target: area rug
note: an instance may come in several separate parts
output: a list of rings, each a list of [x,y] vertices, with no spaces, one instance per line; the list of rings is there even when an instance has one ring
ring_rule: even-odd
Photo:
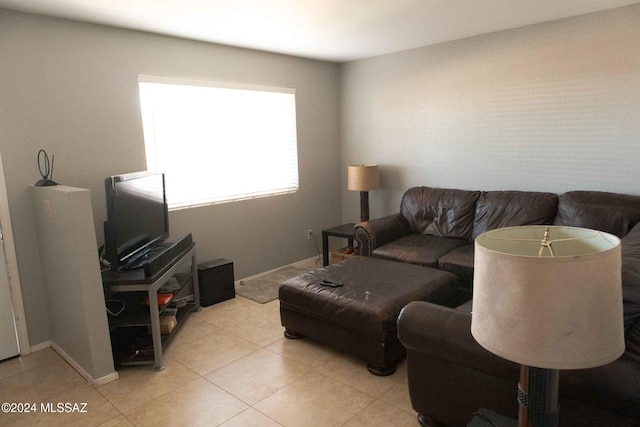
[[[316,269],[322,267],[322,261],[316,257],[293,264],[262,274],[238,281],[235,290],[237,294],[262,304],[269,302],[278,298],[279,287],[281,283],[291,278]]]

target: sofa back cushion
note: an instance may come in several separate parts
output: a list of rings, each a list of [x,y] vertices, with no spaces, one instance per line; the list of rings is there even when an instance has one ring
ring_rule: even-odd
[[[557,194],[541,192],[501,191],[490,191],[481,193],[476,205],[472,239],[486,231],[504,227],[545,224],[552,224],[557,210],[558,199]]]
[[[625,331],[629,331],[633,327],[640,324],[640,222],[625,236],[621,240],[622,276],[623,306]]]
[[[573,191],[562,194],[559,198],[557,215],[554,221],[554,225],[561,225],[588,228],[604,231],[619,237],[624,237],[634,225],[640,222],[640,196],[636,196],[614,193],[590,191]]]
[[[403,196],[400,209],[402,215],[406,218],[413,233],[469,240],[471,239],[476,201],[480,195],[480,191],[471,191],[451,189],[444,189],[425,187],[415,187],[407,190]]]

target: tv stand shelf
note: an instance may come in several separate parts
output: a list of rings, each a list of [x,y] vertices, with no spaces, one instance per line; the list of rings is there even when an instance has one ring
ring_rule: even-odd
[[[121,314],[117,316],[109,316],[109,322],[110,330],[112,331],[116,328],[123,327],[152,326],[150,308],[141,302],[146,297],[148,297],[148,293],[144,291],[137,292],[121,292],[116,294],[112,299],[116,299],[124,301],[125,307]],[[170,303],[181,299],[191,294],[183,295],[191,289],[192,278],[192,274],[178,273],[173,276],[177,279],[180,286],[179,290],[173,292],[174,296],[166,305],[158,307],[160,317]],[[184,311],[190,314],[195,305],[193,300],[185,306],[179,309],[177,316]],[[184,310],[191,306],[192,310]]]
[[[162,266],[158,273],[150,277],[145,277],[143,269],[139,269],[119,272],[103,271],[102,278],[105,292],[110,294],[109,299],[118,299],[126,302],[123,311],[117,316],[109,315],[109,324],[116,361],[121,365],[132,364],[153,364],[156,370],[164,370],[163,349],[177,333],[185,319],[194,311],[200,310],[200,306],[195,243],[191,243],[186,249]],[[178,280],[180,288],[173,291],[173,301],[184,300],[189,303],[179,308],[176,314],[177,326],[168,334],[160,334],[160,316],[167,306],[156,305],[158,290],[174,277]],[[191,261],[189,273],[183,272],[187,261]],[[134,342],[139,350],[129,349],[129,344]],[[150,303],[147,307],[143,302],[146,297]]]

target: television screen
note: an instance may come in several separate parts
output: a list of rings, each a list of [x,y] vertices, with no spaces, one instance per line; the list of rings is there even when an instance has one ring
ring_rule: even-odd
[[[167,238],[169,233],[168,222],[168,212],[165,193],[164,174],[160,172],[140,172],[113,176],[105,179],[105,189],[107,205],[107,222],[105,226],[105,255],[112,268],[116,268],[125,265],[138,255],[155,244]]]

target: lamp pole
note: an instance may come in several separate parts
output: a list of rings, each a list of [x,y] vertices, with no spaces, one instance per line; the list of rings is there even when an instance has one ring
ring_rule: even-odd
[[[361,218],[361,222],[364,222],[369,220],[369,192],[367,191],[360,191],[360,204]]]
[[[559,417],[558,392],[559,375],[559,371],[554,369],[537,368],[524,365],[521,365],[520,372],[520,381],[518,387],[518,400],[519,406],[518,427],[558,427]]]

